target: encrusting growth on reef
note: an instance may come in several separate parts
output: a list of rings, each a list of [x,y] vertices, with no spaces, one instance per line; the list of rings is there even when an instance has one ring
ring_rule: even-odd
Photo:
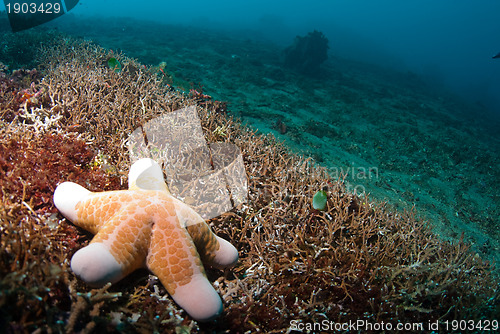
[[[50,332],[88,332],[95,331],[142,333],[215,332],[287,332],[293,319],[303,323],[324,321],[415,322],[489,318],[498,313],[498,281],[491,273],[491,266],[469,250],[464,242],[449,243],[441,240],[422,222],[415,219],[411,212],[397,213],[384,206],[348,193],[340,180],[334,180],[310,159],[291,154],[271,137],[258,135],[217,111],[220,102],[204,100],[196,107],[208,142],[222,141],[237,144],[242,152],[249,183],[249,202],[208,222],[216,234],[231,242],[240,253],[240,262],[230,271],[207,270],[207,275],[222,299],[225,311],[218,320],[205,324],[195,322],[172,301],[157,278],[144,271],[138,271],[112,286],[94,290],[75,277],[69,268],[69,260],[76,251],[88,244],[92,236],[77,228],[58,214],[50,198],[57,184],[69,179],[93,191],[126,189],[126,174],[131,166],[125,140],[137,127],[158,115],[200,102],[176,91],[162,81],[164,74],[119,54],[103,49],[91,43],[60,38],[60,44],[38,50],[37,77],[25,72],[17,73],[32,81],[26,85],[10,79],[14,73],[1,72],[1,85],[15,100],[0,100],[0,325],[7,333]],[[311,199],[318,190],[325,190],[328,200],[323,211],[313,210]],[[105,61],[112,55],[123,65],[119,73],[108,68]]]

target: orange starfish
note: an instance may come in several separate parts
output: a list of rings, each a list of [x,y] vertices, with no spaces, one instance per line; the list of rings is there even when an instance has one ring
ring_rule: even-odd
[[[132,165],[129,174],[129,190],[94,193],[73,182],[64,182],[57,187],[54,193],[54,203],[63,215],[75,224],[95,234],[89,245],[77,251],[71,261],[71,267],[74,273],[90,285],[101,286],[109,282],[115,283],[138,268],[146,266],[158,277],[176,303],[188,312],[194,319],[203,321],[215,318],[222,312],[222,301],[206,277],[202,262],[220,268],[234,265],[238,259],[237,250],[227,241],[216,236],[202,218],[190,207],[171,195],[163,178],[163,174],[159,165],[151,159],[141,159]]]

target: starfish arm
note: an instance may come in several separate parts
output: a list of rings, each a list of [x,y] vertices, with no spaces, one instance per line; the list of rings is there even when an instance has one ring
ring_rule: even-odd
[[[54,204],[64,216],[74,224],[94,234],[100,230],[106,221],[110,219],[116,212],[122,208],[122,204],[131,200],[131,196],[125,191],[114,191],[94,193],[75,183],[69,182],[65,182],[57,186],[54,195]]]
[[[169,192],[168,188],[164,180],[163,176],[163,172],[160,166],[153,160],[149,158],[144,158],[135,162],[131,167],[129,173],[129,189],[134,190],[140,189],[145,190],[159,190]]]
[[[111,218],[104,225],[94,237],[89,245],[76,252],[71,261],[71,267],[74,273],[91,286],[101,286],[108,282],[115,283],[133,271],[145,265],[145,260],[150,242],[151,230],[152,223],[149,220],[147,215],[138,213],[132,215],[126,206],[124,209],[118,212]]]
[[[83,187],[75,183],[71,182],[63,182],[57,186],[54,192],[53,200],[55,205],[58,209],[65,217],[71,221],[77,220],[77,212],[76,207],[79,202],[87,197],[91,192]]]
[[[235,247],[227,241],[215,235],[212,231],[210,227],[205,221],[202,221],[197,224],[190,224],[186,226],[186,228],[197,248],[203,263],[210,265],[213,267],[221,269],[232,266],[238,261],[238,253]]]
[[[171,216],[154,223],[150,248],[147,260],[147,266],[160,280],[176,303],[186,311],[193,318],[200,321],[208,321],[218,316],[222,311],[222,301],[207,278],[194,244],[185,228],[179,225],[177,217]]]
[[[74,274],[91,286],[96,287],[102,286],[109,282],[113,283],[118,281],[124,277],[123,268],[114,257],[106,246],[101,243],[92,243],[87,246],[80,249],[74,254],[71,260],[71,268]]]
[[[192,208],[181,201],[173,198],[173,201],[177,215],[181,220],[181,225],[185,226],[193,241],[203,262],[204,263],[220,269],[232,266],[238,261],[238,253],[235,247],[225,240],[215,235],[212,231],[210,227],[200,215],[194,210]]]

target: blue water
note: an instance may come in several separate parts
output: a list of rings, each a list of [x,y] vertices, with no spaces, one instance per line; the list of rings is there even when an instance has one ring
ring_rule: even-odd
[[[82,0],[71,12],[76,15],[110,17],[128,17],[151,20],[167,24],[178,24],[208,28],[217,28],[231,31],[244,30],[247,34],[267,39],[286,46],[297,35],[302,35],[314,29],[324,32],[330,41],[330,51],[337,56],[385,65],[405,71],[412,71],[432,82],[447,87],[471,101],[482,103],[500,114],[500,59],[492,59],[500,50],[500,21],[498,17],[500,10],[500,2],[495,0],[470,1],[464,0],[410,0],[406,1],[392,0],[373,1],[369,0],[295,1],[266,1],[262,0],[244,1],[167,1],[161,0],[139,1],[106,0],[98,1]]]

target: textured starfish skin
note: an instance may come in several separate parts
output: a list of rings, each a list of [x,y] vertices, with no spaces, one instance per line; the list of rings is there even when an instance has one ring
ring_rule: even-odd
[[[171,195],[164,181],[160,167],[152,159],[141,159],[132,166],[129,176],[129,190],[93,193],[74,183],[66,182],[59,185],[54,194],[54,203],[64,216],[76,225],[96,234],[89,245],[76,252],[71,261],[71,267],[75,274],[91,285],[96,286],[118,281],[136,269],[146,266],[158,277],[174,300],[194,318],[198,320],[211,320],[222,312],[222,301],[206,277],[202,262],[217,267],[225,267],[233,265],[238,259],[238,252],[229,242],[214,235],[203,219],[191,208]]]

